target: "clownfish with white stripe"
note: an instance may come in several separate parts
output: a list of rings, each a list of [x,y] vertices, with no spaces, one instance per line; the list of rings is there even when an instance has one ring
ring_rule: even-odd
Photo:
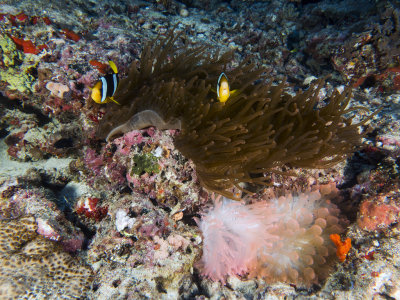
[[[225,73],[221,73],[218,79],[217,86],[217,90],[216,90],[218,99],[221,103],[225,103],[229,98],[231,94],[232,95],[238,90],[234,90],[230,91],[230,89],[227,76],[226,77]]]
[[[91,97],[96,103],[103,104],[111,102],[114,102],[120,105],[113,97],[118,86],[119,80],[118,75],[118,71],[117,67],[114,62],[110,61],[109,60],[109,64],[113,72],[112,74],[108,74],[101,77],[99,81],[98,80],[92,89]]]

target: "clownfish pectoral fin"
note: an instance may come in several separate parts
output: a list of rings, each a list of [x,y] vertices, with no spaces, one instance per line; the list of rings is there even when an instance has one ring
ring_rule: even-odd
[[[116,101],[113,97],[109,97],[108,99],[109,99],[115,103],[119,105],[122,105],[120,103]]]
[[[239,91],[235,89],[235,90],[230,91],[230,95],[240,94],[239,93]]]
[[[112,61],[108,61],[109,64],[114,73],[117,74],[118,72],[118,70],[116,64]]]

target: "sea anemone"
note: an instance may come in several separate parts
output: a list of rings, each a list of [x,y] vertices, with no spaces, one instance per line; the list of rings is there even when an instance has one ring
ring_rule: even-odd
[[[265,70],[258,68],[247,59],[234,69],[228,69],[228,64],[233,60],[233,52],[208,54],[208,48],[204,45],[192,48],[175,46],[183,33],[175,34],[172,29],[165,38],[159,38],[147,44],[144,48],[139,63],[133,62],[127,77],[121,80],[114,97],[120,105],[111,104],[100,125],[99,136],[109,140],[115,136],[133,130],[155,125],[160,129],[179,129],[180,133],[175,140],[175,145],[180,152],[195,163],[198,177],[205,188],[231,198],[235,198],[231,191],[232,187],[242,188],[242,183],[265,183],[269,180],[264,174],[268,171],[277,172],[276,167],[281,167],[286,164],[292,167],[323,168],[330,166],[346,158],[361,142],[362,136],[359,132],[359,126],[365,123],[372,115],[357,123],[353,122],[354,110],[368,110],[362,107],[347,108],[351,97],[351,88],[346,88],[343,93],[335,92],[320,105],[320,92],[324,82],[320,80],[306,91],[292,95],[285,91],[289,85],[283,82],[276,86],[267,82]],[[221,103],[213,90],[222,71],[229,77],[231,88],[236,90],[235,94],[230,96],[226,103]]]
[[[214,207],[204,214],[198,223],[203,235],[203,255],[198,265],[203,275],[215,281],[225,283],[227,275],[246,275],[250,278],[259,277],[269,282],[281,281],[291,283],[309,285],[323,280],[329,273],[333,262],[337,261],[335,244],[329,238],[330,234],[340,234],[347,223],[339,214],[339,209],[329,199],[335,195],[337,189],[332,185],[328,185],[308,193],[302,193],[296,196],[288,195],[266,201],[262,199],[252,204],[246,204],[224,198],[216,202]]]

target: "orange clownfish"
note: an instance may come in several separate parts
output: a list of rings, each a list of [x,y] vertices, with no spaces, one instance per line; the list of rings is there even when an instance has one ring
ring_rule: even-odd
[[[223,103],[224,103],[229,99],[230,95],[232,95],[237,91],[235,90],[230,91],[230,89],[227,76],[226,77],[225,73],[221,73],[218,79],[217,86],[217,96],[219,101]]]
[[[117,88],[119,82],[118,73],[117,67],[114,62],[110,61],[108,62],[113,72],[113,73],[101,77],[99,81],[98,80],[92,89],[91,98],[97,103],[102,104],[112,102],[119,104],[116,100],[114,100],[113,96]]]

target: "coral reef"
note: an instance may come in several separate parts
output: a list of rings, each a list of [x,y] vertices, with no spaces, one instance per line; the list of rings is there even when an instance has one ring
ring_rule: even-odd
[[[21,66],[21,61],[23,61],[23,56],[20,52],[12,39],[6,35],[0,34],[0,47],[2,51],[2,58],[3,64],[6,68],[5,70],[1,67],[0,74],[1,81],[5,81],[11,90],[17,90],[22,93],[33,92],[33,82],[35,81],[34,77],[30,73],[29,68],[32,68],[35,62],[34,60],[27,59],[27,63],[22,65]]]
[[[115,139],[99,154],[89,148],[83,161],[77,160],[74,165],[75,172],[80,172],[95,189],[105,186],[115,189],[121,190],[123,186],[128,187],[133,191],[142,194],[158,205],[170,210],[176,209],[180,206],[191,214],[207,199],[200,194],[202,189],[196,182],[197,178],[192,162],[185,159],[182,155],[174,146],[173,139],[177,134],[174,130],[162,133],[153,129],[144,130],[129,132],[119,138]]]
[[[365,230],[372,231],[376,230],[380,231],[388,227],[393,223],[398,222],[400,213],[400,209],[397,204],[394,200],[390,200],[390,195],[380,195],[376,197],[371,201],[367,199],[361,204],[359,212],[359,217],[357,223],[360,228]]]
[[[64,252],[57,247],[55,243],[42,237],[36,233],[38,227],[34,218],[28,216],[7,221],[0,220],[0,297],[4,299],[36,298],[57,299],[76,299],[86,295],[93,279],[92,273],[90,268],[82,264],[70,255]]]
[[[84,198],[79,200],[76,204],[75,210],[78,215],[84,215],[86,218],[93,219],[96,221],[99,221],[103,219],[107,214],[108,210],[107,206],[102,206],[98,205],[99,199],[97,198],[86,197]]]
[[[399,9],[391,5],[377,5],[377,11],[378,19],[375,24],[371,24],[361,33],[353,36],[352,39],[346,41],[339,51],[342,52],[333,58],[332,62],[337,70],[338,70],[348,78],[364,79],[369,78],[369,83],[365,82],[366,86],[374,83],[374,74],[378,75],[381,71],[385,70],[398,63],[397,58],[400,54],[398,49],[399,45],[399,36],[400,32],[399,21]],[[360,80],[357,84],[361,84]]]
[[[0,266],[1,288],[34,298],[49,298],[44,293],[53,294],[55,298],[115,299],[229,299],[336,298],[351,299],[400,298],[399,200],[400,180],[400,113],[398,44],[399,8],[397,1],[344,0],[294,1],[137,0],[99,1],[2,0],[0,9],[0,237],[9,240],[16,237],[6,227],[18,230],[26,225],[30,228],[22,236],[30,241],[23,245],[5,242],[7,247],[16,246],[14,253],[2,252]],[[204,187],[228,178],[229,172],[235,173],[234,180],[215,189],[222,191],[233,184],[257,194],[249,195],[227,189],[226,193],[245,200],[228,204],[244,213],[262,203],[290,214],[299,205],[310,210],[320,205],[332,209],[337,206],[351,223],[341,225],[339,248],[330,240],[325,228],[320,235],[308,226],[323,224],[313,218],[309,225],[300,217],[308,215],[305,209],[297,210],[300,229],[291,238],[285,219],[278,219],[275,224],[282,234],[269,242],[295,246],[299,236],[313,245],[290,253],[279,247],[279,258],[290,257],[287,265],[261,264],[269,258],[260,256],[238,276],[224,276],[225,286],[202,275],[198,263],[208,243],[193,219],[212,214],[210,194]],[[337,145],[333,138],[349,141],[340,134],[352,135],[342,162],[322,169],[310,169],[310,161],[289,160],[300,155],[295,148],[305,129],[294,116],[308,120],[304,115],[304,102],[309,104],[309,117],[326,130],[313,136],[325,135],[325,148]],[[100,77],[110,72],[108,60],[116,62],[121,80],[119,96],[124,105],[96,105],[90,98],[90,89]],[[261,158],[276,153],[270,160],[258,161],[254,152],[267,137],[254,137],[250,148],[247,140],[257,127],[268,116],[268,123],[285,129],[273,128],[271,149],[259,154]],[[308,203],[297,200],[301,193],[315,195],[311,187],[336,181],[341,197],[328,204],[323,199]],[[232,90],[240,90],[221,105],[214,90],[221,72],[226,73]],[[284,266],[288,276],[300,270],[297,280],[287,277],[286,283],[260,274],[274,274]],[[72,269],[53,276],[49,263],[53,259],[70,265]],[[319,236],[328,246],[328,256],[307,253],[318,248]],[[361,110],[349,112],[359,106],[374,112],[381,107],[381,113],[370,117],[371,123],[362,123],[369,117]],[[243,218],[246,223],[268,221],[268,217]],[[224,160],[228,167],[220,170],[211,156]],[[310,283],[311,271],[304,272],[312,257],[315,277]],[[71,290],[61,280],[75,278]],[[251,167],[253,158],[257,161],[247,175],[237,172]],[[290,202],[276,208],[280,195]],[[287,143],[287,153],[282,142],[293,133],[294,139]],[[131,130],[135,122],[137,127],[157,125],[143,130]],[[77,277],[69,271],[84,272],[88,277]],[[270,185],[260,191],[260,178]],[[303,145],[317,149],[306,137]],[[346,239],[351,239],[352,248],[347,253]],[[239,147],[244,155],[234,161]],[[321,152],[328,161],[330,149]],[[264,107],[263,116],[252,115]],[[114,130],[107,142],[100,140]],[[318,265],[322,258],[327,259],[326,266]],[[247,143],[233,144],[239,137]],[[216,222],[230,218],[224,214]],[[259,97],[272,98],[264,103]],[[321,116],[333,123],[323,123]]]
[[[40,181],[40,173],[32,168],[24,178],[23,184],[19,184],[17,180],[12,180],[0,181],[0,220],[4,220],[13,219],[27,215],[34,216],[38,225],[37,232],[41,235],[53,241],[58,241],[60,246],[66,251],[73,253],[81,249],[84,243],[85,237],[82,230],[73,226],[61,209],[66,199],[58,200],[51,191],[41,188],[37,188],[31,185],[27,186],[26,181],[36,181],[38,176]],[[22,177],[18,179],[22,182]]]
[[[112,200],[113,204],[109,208],[109,213],[112,217],[111,223],[108,219],[101,223],[99,229],[90,246],[88,253],[89,262],[93,265],[98,279],[99,288],[92,297],[104,299],[117,296],[161,298],[171,296],[175,298],[186,297],[198,289],[191,276],[193,265],[200,255],[198,232],[194,227],[186,225],[181,221],[173,220],[174,211],[169,212],[155,209],[153,202],[144,195],[134,192],[129,195],[116,195]]]

